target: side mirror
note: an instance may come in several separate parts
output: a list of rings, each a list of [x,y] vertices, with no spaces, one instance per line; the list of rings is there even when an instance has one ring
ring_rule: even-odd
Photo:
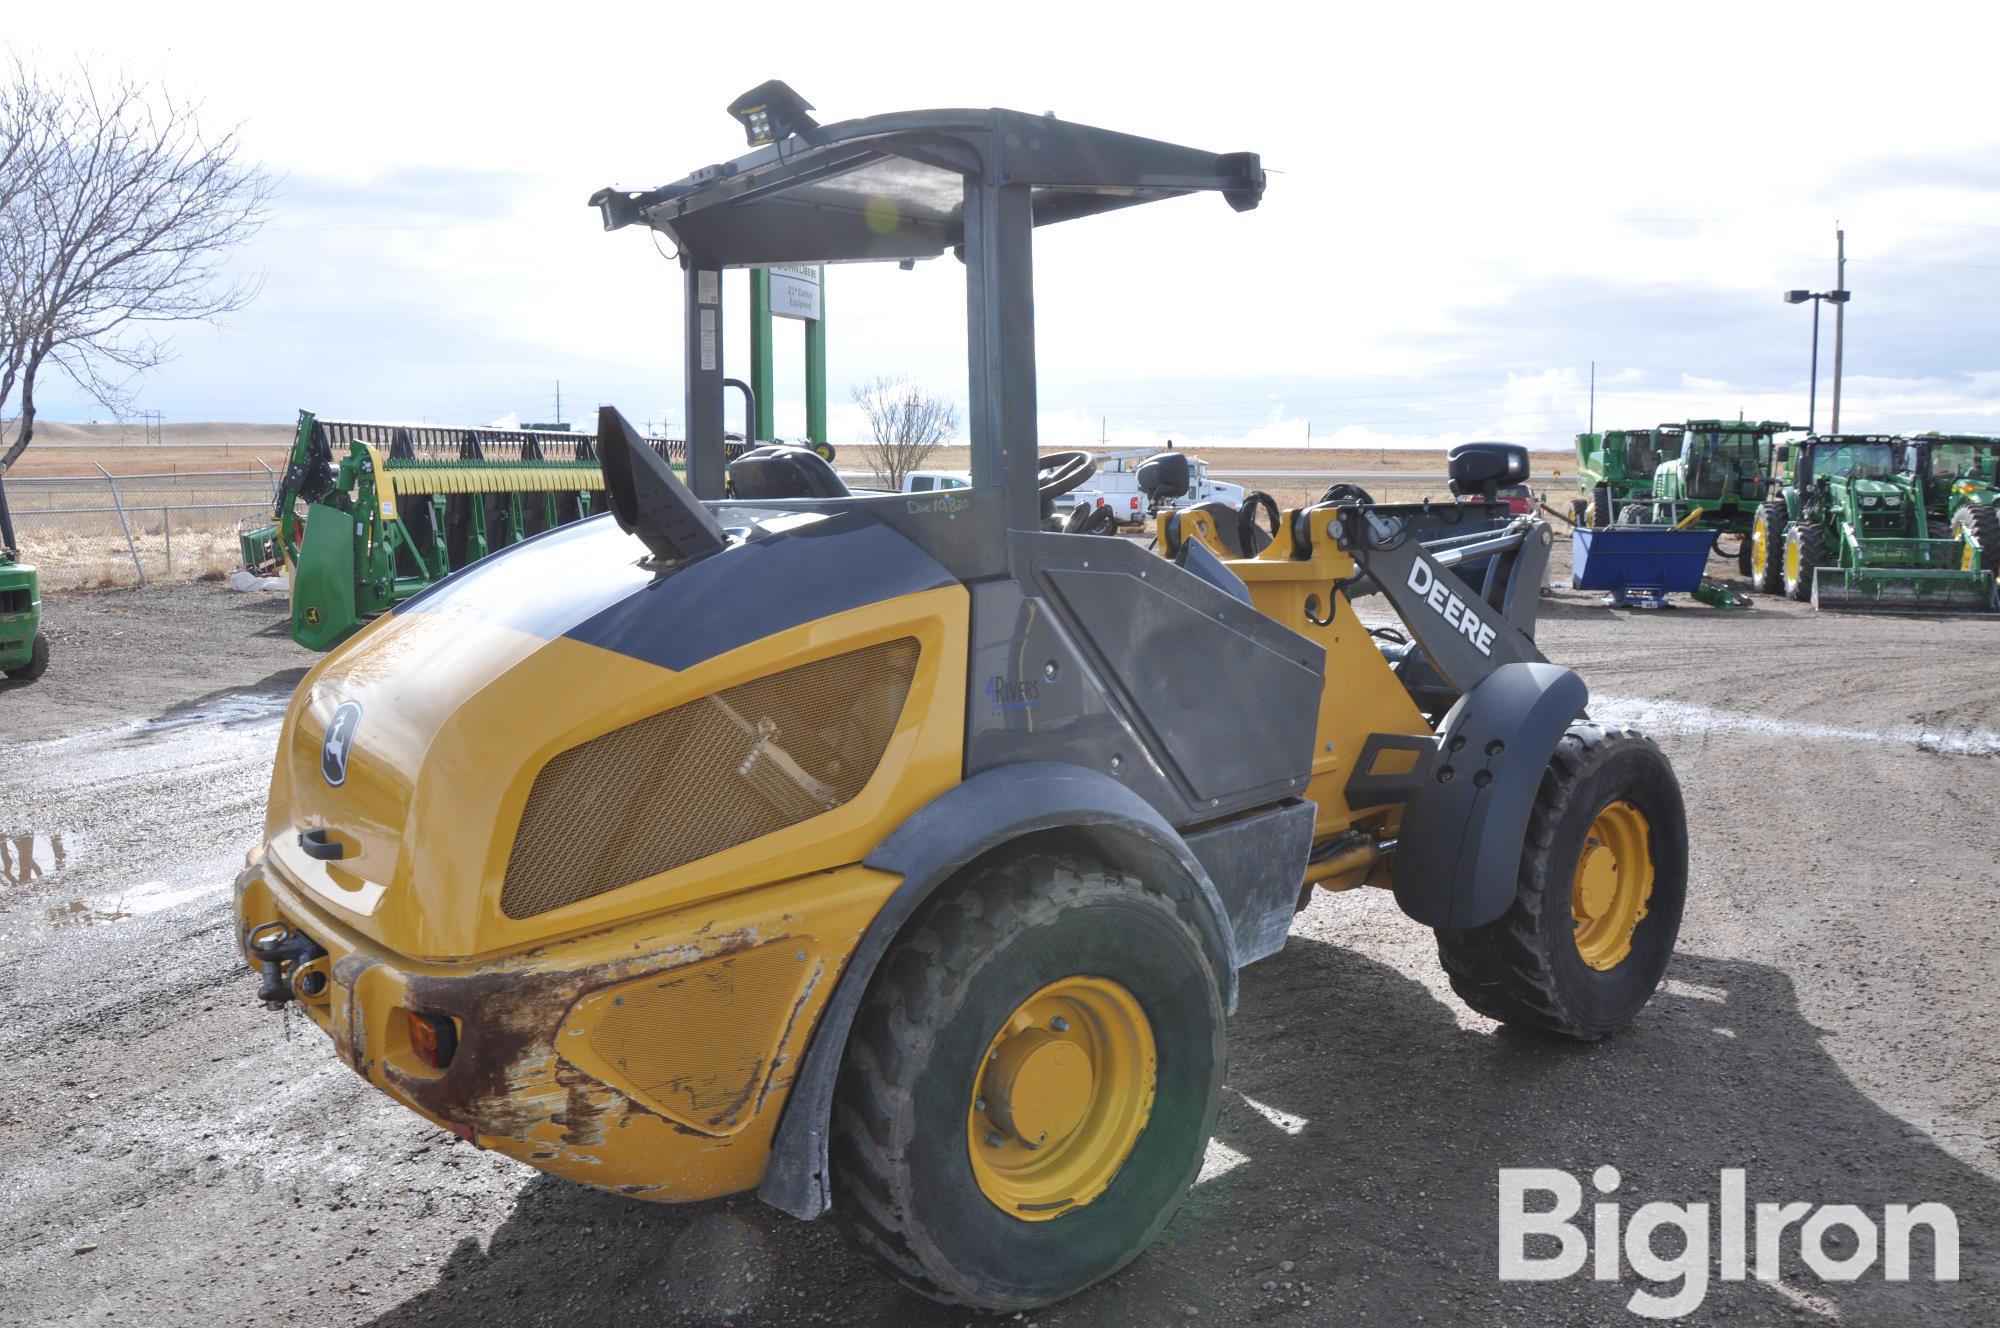
[[[1450,491],[1457,496],[1477,495],[1489,499],[1495,498],[1500,487],[1525,483],[1529,476],[1529,454],[1525,445],[1483,441],[1459,444],[1448,451],[1447,464]]]
[[[1780,443],[1776,446],[1775,459],[1777,464],[1782,465],[1788,463],[1790,452],[1789,444]]]

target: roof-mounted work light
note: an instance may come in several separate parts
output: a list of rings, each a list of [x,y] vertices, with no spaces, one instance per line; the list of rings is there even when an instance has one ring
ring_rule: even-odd
[[[728,106],[728,113],[744,126],[749,145],[755,147],[781,141],[803,131],[818,128],[818,122],[808,113],[814,108],[781,80],[770,80],[738,97]]]

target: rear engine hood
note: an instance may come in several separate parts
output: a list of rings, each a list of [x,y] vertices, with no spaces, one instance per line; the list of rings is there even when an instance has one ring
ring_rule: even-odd
[[[550,926],[524,927],[503,916],[497,903],[514,832],[536,775],[549,758],[589,738],[710,692],[729,652],[843,610],[956,583],[916,547],[870,517],[853,513],[796,514],[733,530],[727,550],[659,574],[641,564],[645,549],[605,517],[558,528],[466,569],[384,616],[321,661],[295,694],[284,724],[267,815],[268,862],[354,930],[408,957],[451,961],[550,938]],[[310,857],[299,833],[317,827],[342,848],[338,861]],[[573,931],[602,920],[598,911],[579,905]]]

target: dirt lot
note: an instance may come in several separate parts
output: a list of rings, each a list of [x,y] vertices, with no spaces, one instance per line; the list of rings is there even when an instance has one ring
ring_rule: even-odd
[[[1937,1286],[1920,1237],[1912,1282],[1822,1283],[1789,1252],[1780,1284],[1716,1282],[1689,1323],[2000,1323],[2000,1025],[1992,977],[2000,957],[2000,845],[1992,831],[2000,734],[1992,621],[1833,617],[1763,599],[1754,610],[1620,614],[1566,589],[1544,602],[1543,649],[1590,680],[1597,714],[1645,725],[1673,756],[1690,803],[1694,875],[1682,949],[1662,994],[1629,1034],[1591,1048],[1508,1035],[1454,1003],[1426,935],[1379,895],[1323,896],[1299,918],[1288,950],[1248,971],[1231,1035],[1229,1089],[1205,1180],[1156,1248],[1120,1277],[1024,1324],[1613,1324],[1638,1281],[1504,1284],[1495,1279],[1496,1171],[1500,1167],[1619,1168],[1626,1214],[1646,1200],[1714,1201],[1721,1167],[1747,1167],[1751,1201],[1951,1204],[1962,1229],[1962,1281]],[[461,1143],[400,1110],[335,1062],[311,1026],[260,1011],[230,949],[226,883],[258,830],[280,706],[309,659],[285,640],[280,598],[200,587],[55,596],[47,605],[55,663],[40,684],[0,687],[0,1144],[0,1323],[403,1324],[964,1323],[896,1288],[845,1247],[831,1223],[799,1224],[748,1199],[682,1208],[649,1206],[560,1183]]]

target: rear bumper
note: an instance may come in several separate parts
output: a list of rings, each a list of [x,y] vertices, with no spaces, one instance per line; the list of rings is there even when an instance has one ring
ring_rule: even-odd
[[[323,946],[329,981],[319,996],[299,1002],[345,1063],[402,1105],[474,1142],[574,1181],[658,1201],[693,1201],[754,1188],[763,1175],[770,1140],[811,1031],[858,936],[898,878],[856,866],[774,885],[482,962],[438,963],[399,957],[343,926],[273,862],[263,858],[239,875],[234,896],[239,948],[258,925],[282,920]],[[426,1066],[411,1046],[407,1023],[410,1011],[454,1020],[459,1044],[447,1068]]]

